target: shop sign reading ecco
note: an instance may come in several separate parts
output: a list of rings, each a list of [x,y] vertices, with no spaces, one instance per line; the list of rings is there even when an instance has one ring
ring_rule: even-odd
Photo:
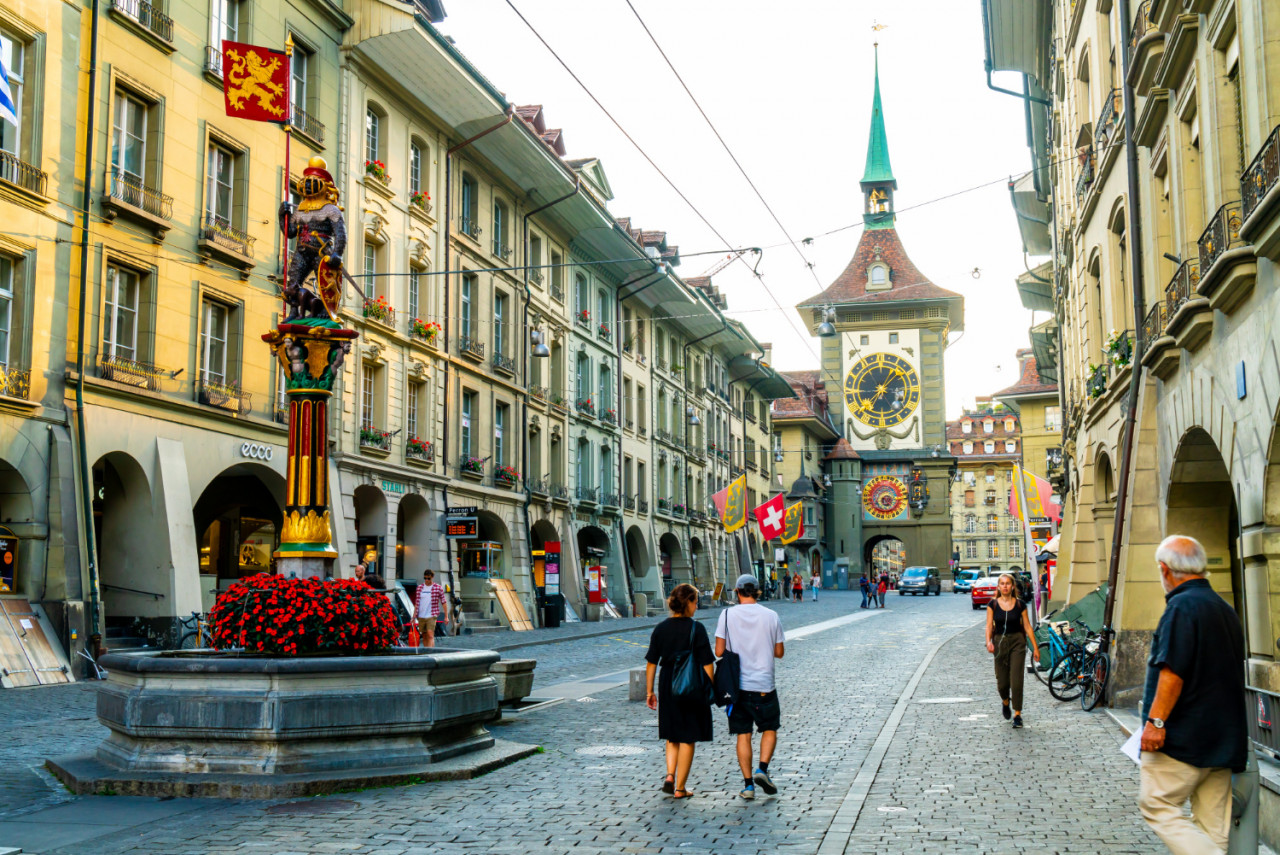
[[[240,447],[240,453],[242,457],[267,461],[272,460],[274,450],[272,446],[248,442],[244,442]]]

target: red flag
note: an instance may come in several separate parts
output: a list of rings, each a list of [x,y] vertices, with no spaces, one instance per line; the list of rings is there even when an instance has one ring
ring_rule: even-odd
[[[289,109],[290,59],[284,52],[258,46],[224,40],[222,44],[222,63],[225,109],[228,116],[258,121],[285,123],[290,120]]]
[[[785,496],[780,493],[753,510],[762,538],[765,542],[782,537],[785,528],[784,524],[785,512]]]
[[[1062,517],[1062,510],[1060,505],[1052,501],[1052,488],[1048,481],[1026,470],[1014,467],[1013,489],[1009,493],[1009,514],[1018,519],[1023,519],[1020,506],[1019,491],[1025,491],[1025,501],[1028,517],[1049,518],[1061,523]]]

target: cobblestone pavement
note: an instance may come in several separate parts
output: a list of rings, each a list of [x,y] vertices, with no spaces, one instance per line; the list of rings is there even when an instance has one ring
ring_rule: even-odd
[[[0,694],[11,736],[0,750],[0,849],[21,832],[25,850],[49,855],[137,853],[358,853],[365,855],[456,853],[969,852],[1157,853],[1163,850],[1135,813],[1136,767],[1117,753],[1122,735],[1101,713],[1084,714],[1077,704],[1057,705],[1037,683],[1028,684],[1027,729],[1014,732],[1000,719],[990,664],[968,598],[946,595],[928,598],[889,598],[887,611],[790,642],[777,674],[784,712],[779,748],[771,768],[782,792],[747,803],[735,797],[741,783],[723,717],[716,712],[716,741],[699,747],[690,783],[697,797],[677,803],[660,797],[663,749],[656,737],[656,716],[617,688],[508,719],[493,729],[497,737],[542,745],[546,752],[475,780],[372,790],[293,802],[168,802],[59,795],[36,768],[43,756],[89,750],[104,734],[92,717],[92,694],[85,687]],[[640,665],[647,633],[637,632],[535,647],[544,685]],[[62,816],[74,824],[76,810],[93,815],[102,833],[87,840],[36,847],[30,840],[32,824]],[[816,604],[777,604],[787,628],[858,611],[855,595],[827,593]],[[899,700],[929,653],[937,651],[902,712]],[[858,791],[866,796],[848,829],[843,824]],[[863,761],[885,753],[878,771]],[[170,812],[144,822],[142,811]],[[857,784],[875,772],[868,789]]]

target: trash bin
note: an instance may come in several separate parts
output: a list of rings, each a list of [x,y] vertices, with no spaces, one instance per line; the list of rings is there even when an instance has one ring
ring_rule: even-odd
[[[563,595],[557,594],[553,594],[545,597],[543,607],[543,624],[544,628],[558,628],[561,624],[563,616],[564,600]]]

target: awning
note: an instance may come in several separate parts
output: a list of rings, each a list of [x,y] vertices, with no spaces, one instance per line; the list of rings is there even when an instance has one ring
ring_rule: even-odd
[[[1051,215],[1050,207],[1044,197],[1036,189],[1033,172],[1029,172],[1011,182],[1010,186],[1011,200],[1017,217],[1024,250],[1028,255],[1045,256],[1052,254],[1052,236],[1050,227]]]
[[[1052,263],[1047,261],[1034,269],[1026,272],[1017,277],[1017,289],[1025,308],[1035,311],[1043,311],[1054,312],[1054,302],[1052,278]]]
[[[1036,370],[1043,382],[1055,384],[1059,382],[1058,361],[1058,326],[1056,320],[1052,318],[1030,329],[1030,336],[1032,348],[1036,361]]]
[[[1048,80],[1050,42],[1053,11],[1050,0],[983,0],[985,35],[987,43],[987,53],[993,71],[1015,71],[1024,73],[1042,84]]]

